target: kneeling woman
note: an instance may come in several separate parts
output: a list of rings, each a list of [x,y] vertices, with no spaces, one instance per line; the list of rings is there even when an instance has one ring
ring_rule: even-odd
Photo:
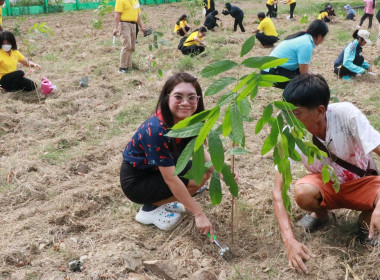
[[[17,64],[18,62],[28,67],[34,67],[38,69],[42,69],[39,65],[25,59],[23,55],[17,50],[17,46],[16,41],[14,36],[11,32],[7,31],[2,31],[0,37],[0,42],[1,46],[0,55],[0,81],[1,87],[8,91],[15,91],[19,90],[30,91],[34,90],[36,88],[36,84],[32,81],[24,77],[25,73],[21,70],[17,70]]]
[[[369,38],[371,33],[365,30],[357,30],[352,34],[354,40],[347,45],[342,51],[337,58],[334,63],[334,73],[341,77],[344,79],[351,79],[349,78],[355,76],[358,74],[362,74],[367,72],[370,66],[368,62],[364,61],[364,57],[361,55],[362,47],[368,43],[370,44],[371,42]]]
[[[174,33],[176,33],[181,36],[187,36],[187,32],[191,29],[187,24],[187,15],[185,14],[183,14],[178,20],[175,25],[174,29]]]
[[[182,49],[181,47],[182,54],[194,56],[199,54],[203,52],[205,49],[206,44],[203,41],[207,31],[206,27],[202,26],[197,30],[190,34],[189,36],[184,43]]]
[[[191,167],[191,160],[180,175],[174,175],[176,162],[180,154],[191,139],[176,139],[165,136],[173,125],[190,116],[204,110],[201,88],[196,78],[186,73],[178,73],[169,78],[162,89],[156,108],[156,112],[140,126],[135,134],[127,145],[123,153],[123,161],[120,174],[121,186],[126,196],[132,201],[143,205],[135,219],[142,224],[153,224],[163,230],[169,230],[175,227],[180,220],[181,214],[187,208],[195,217],[196,225],[203,235],[210,232],[213,237],[212,225],[200,207],[191,195],[198,191],[211,176],[213,170],[209,169],[199,186],[193,181],[182,177]],[[210,155],[205,151],[205,160],[210,161]]]

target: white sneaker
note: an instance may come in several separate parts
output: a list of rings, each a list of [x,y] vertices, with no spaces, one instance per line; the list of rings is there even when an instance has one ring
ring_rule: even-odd
[[[181,214],[185,212],[186,210],[183,204],[179,202],[171,202],[173,203],[168,203],[163,206],[165,206],[165,210],[169,211],[167,212],[172,212]]]
[[[172,212],[168,212],[165,208],[166,205],[162,205],[151,211],[143,211],[141,208],[140,210],[136,215],[135,219],[139,222],[146,225],[150,224],[154,224],[157,227],[162,230],[170,230],[174,228],[180,222],[181,214]]]

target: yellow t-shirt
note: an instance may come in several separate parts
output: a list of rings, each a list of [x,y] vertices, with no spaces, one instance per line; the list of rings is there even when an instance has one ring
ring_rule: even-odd
[[[193,37],[197,37],[200,41],[203,41],[203,38],[199,37],[199,35],[197,34],[199,34],[198,30],[194,32],[189,35],[184,44],[184,46],[198,45],[199,43],[193,39],[195,38]]]
[[[2,24],[2,8],[0,5],[0,27]]]
[[[274,5],[275,1],[276,0],[268,0],[266,4],[270,5]]]
[[[141,12],[140,7],[138,0],[116,0],[115,7],[115,12],[121,13],[120,21],[130,21],[137,22],[138,16]]]
[[[270,18],[266,17],[260,22],[260,23],[257,29],[264,32],[265,35],[269,36],[273,36],[277,37],[278,35],[276,31],[275,27],[272,20]]]
[[[17,50],[11,50],[10,56],[8,53],[6,53],[2,48],[0,51],[0,78],[5,75],[13,72],[17,70],[17,63],[25,59],[23,55]]]
[[[179,22],[179,25],[176,24],[174,28],[174,33],[175,33],[182,28],[186,26],[187,26],[187,22],[184,20],[183,20]]]
[[[324,11],[320,13],[318,17],[319,20],[321,20],[327,16],[328,16],[328,12]]]
[[[297,1],[295,0],[291,0],[286,3],[289,4],[289,5]]]

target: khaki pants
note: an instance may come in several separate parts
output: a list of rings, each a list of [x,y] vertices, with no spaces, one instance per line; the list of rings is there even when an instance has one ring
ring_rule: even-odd
[[[120,33],[121,37],[122,45],[120,56],[120,68],[131,68],[132,66],[132,54],[135,50],[136,32],[136,23],[120,22]]]

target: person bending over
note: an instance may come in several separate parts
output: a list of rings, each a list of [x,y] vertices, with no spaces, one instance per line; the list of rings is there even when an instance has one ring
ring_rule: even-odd
[[[256,33],[256,37],[264,47],[273,47],[273,44],[277,42],[279,39],[274,25],[272,20],[270,18],[266,17],[264,12],[261,12],[257,14],[258,20],[259,18],[260,23],[258,27],[253,33]]]
[[[27,60],[17,49],[17,45],[16,40],[12,32],[6,31],[2,31],[0,34],[0,42],[1,46],[0,55],[0,83],[1,87],[8,91],[16,91],[18,90],[31,91],[37,88],[36,84],[31,80],[24,77],[25,73],[21,70],[17,70],[17,64],[18,62],[25,66],[29,67],[33,67],[39,70],[42,68],[37,64]]]
[[[370,35],[369,31],[363,30],[357,30],[352,34],[354,40],[351,42],[343,49],[334,63],[334,73],[346,80],[350,80],[352,76],[353,77],[359,74],[363,74],[367,73],[370,68],[370,64],[368,62],[364,61],[364,57],[361,55],[362,51],[362,47],[367,44],[371,44]]]
[[[184,175],[192,168],[192,162],[189,161],[183,172],[174,176],[176,163],[181,153],[191,138],[179,139],[171,138],[164,135],[169,132],[171,127],[180,121],[204,110],[204,106],[201,88],[196,78],[187,73],[177,73],[168,79],[162,88],[154,114],[141,125],[127,145],[124,151],[120,174],[121,187],[127,198],[136,203],[143,205],[135,217],[136,221],[145,224],[152,224],[163,230],[171,230],[180,222],[181,214],[187,209],[194,215],[196,225],[202,234],[213,233],[213,227],[206,215],[191,195],[195,194],[211,176],[213,168],[209,168],[199,186],[195,181],[186,179]],[[206,161],[210,161],[210,157],[206,149],[204,153]]]
[[[346,18],[344,19],[349,20],[355,20],[355,16],[356,14],[355,12],[349,4],[346,4],[344,7],[344,9],[346,14]]]
[[[296,150],[301,156],[303,164],[309,173],[295,183],[294,190],[295,201],[300,208],[311,213],[302,218],[297,224],[310,232],[328,221],[328,210],[343,208],[361,211],[359,218],[359,228],[362,234],[361,241],[367,245],[374,246],[378,245],[378,238],[375,234],[375,230],[380,234],[380,176],[363,176],[365,172],[375,174],[376,167],[371,152],[380,155],[380,133],[374,129],[361,111],[352,104],[347,102],[328,104],[330,99],[330,90],[324,78],[320,75],[304,74],[292,80],[285,89],[283,93],[284,100],[298,107],[293,112],[296,118],[305,125],[306,129],[313,135],[313,140],[326,151],[329,156],[314,160],[313,164],[308,164],[308,159],[296,145]],[[308,273],[305,262],[315,255],[303,244],[294,237],[291,220],[285,208],[281,193],[283,186],[282,174],[275,170],[273,195],[275,215],[286,251],[290,267],[300,272]],[[333,168],[340,184],[340,189],[336,194],[331,182],[323,183],[321,174],[324,163]],[[337,163],[337,157],[361,170],[359,175]]]
[[[183,14],[177,21],[174,28],[174,33],[176,33],[181,36],[187,36],[187,32],[191,29],[187,24],[187,15],[185,14]]]
[[[227,15],[229,14],[235,19],[234,24],[234,32],[238,31],[237,30],[237,29],[238,24],[242,32],[246,32],[245,31],[243,24],[244,13],[240,8],[236,6],[232,6],[230,3],[226,3],[222,13],[223,15]]]
[[[185,41],[182,48],[181,49],[182,54],[187,55],[195,56],[201,53],[205,50],[206,45],[204,41],[204,37],[206,36],[207,32],[207,31],[206,27],[200,27],[199,29],[190,34],[188,38]]]
[[[218,11],[216,10],[214,10],[214,11],[207,15],[205,20],[204,25],[208,30],[214,31],[214,28],[217,27],[218,27],[217,20],[221,20],[215,16],[218,15]]]
[[[279,67],[262,70],[260,74],[271,74],[284,76],[290,79],[294,78],[298,75],[310,72],[309,67],[314,48],[323,42],[328,32],[328,27],[322,20],[314,20],[309,26],[306,31],[307,32],[302,31],[289,36],[274,48],[270,55],[271,56],[279,58],[286,58],[289,60]],[[284,89],[288,82],[275,83],[276,87]]]

